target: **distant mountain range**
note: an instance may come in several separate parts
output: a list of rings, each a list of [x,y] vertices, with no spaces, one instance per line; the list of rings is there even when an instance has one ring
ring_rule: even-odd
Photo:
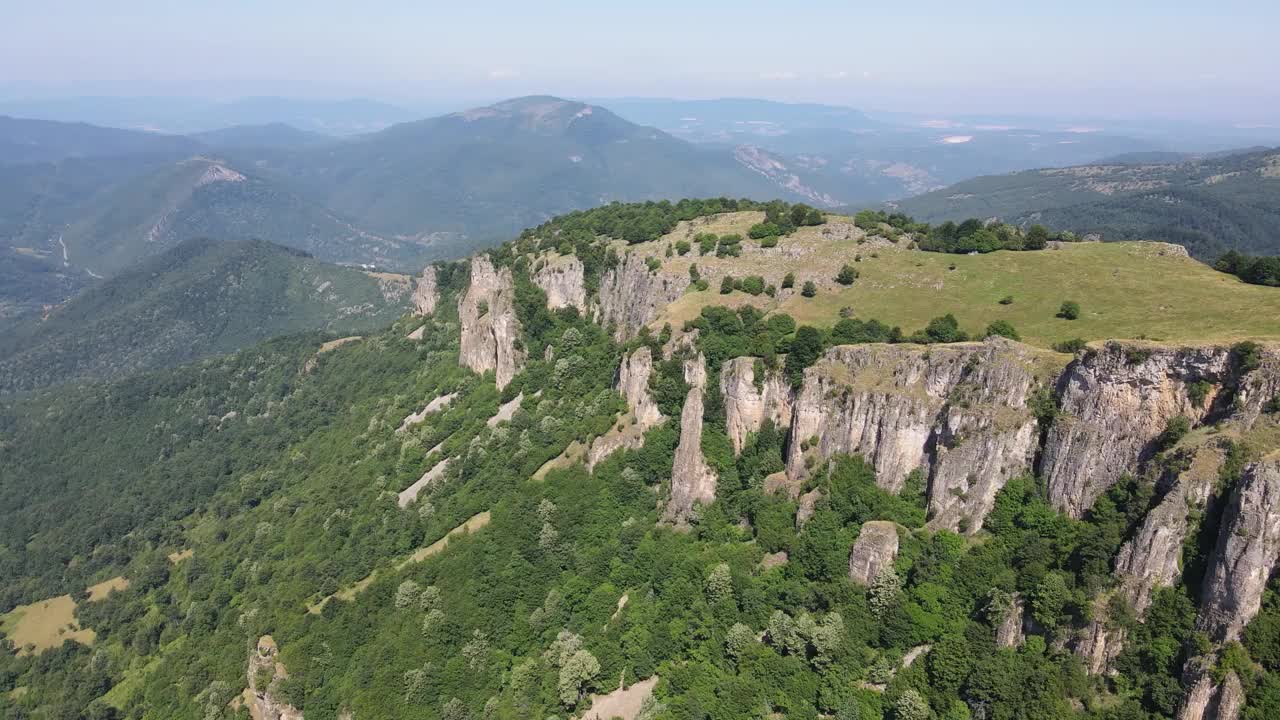
[[[1036,170],[971,179],[938,191],[887,204],[891,208],[928,222],[993,217],[1020,224],[1042,223],[1058,229],[1100,234],[1106,239],[1157,239],[1183,244],[1197,257],[1210,260],[1228,249],[1257,254],[1280,255],[1280,148],[1201,156],[1179,156],[1172,162],[1141,162],[1151,156],[1122,157],[1103,164]]]
[[[387,325],[406,310],[412,288],[411,278],[368,274],[356,269],[323,263],[300,252],[261,241],[222,241],[191,239],[89,289],[43,316],[29,315],[0,324],[0,393],[78,380],[111,378],[229,352],[281,334],[318,330],[344,334]]]

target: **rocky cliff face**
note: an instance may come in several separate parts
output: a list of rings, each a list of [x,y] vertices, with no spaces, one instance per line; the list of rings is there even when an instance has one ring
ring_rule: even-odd
[[[840,346],[832,349],[808,371],[795,401],[787,470],[791,477],[804,477],[807,452],[824,459],[838,453],[860,454],[876,467],[878,484],[892,493],[900,490],[909,472],[919,467],[928,477],[930,510],[933,526],[976,532],[1000,488],[1013,476],[1030,471],[1036,447],[1036,421],[1026,403],[1036,385],[1034,350],[1012,342],[998,339],[986,342],[927,347],[899,345]]]
[[[575,255],[555,257],[547,261],[532,274],[532,281],[546,293],[548,307],[554,309],[573,307],[584,313],[587,309],[587,297],[583,264]]]
[[[602,325],[616,322],[615,339],[623,341],[632,337],[644,326],[655,318],[659,310],[679,297],[689,284],[688,276],[668,275],[662,271],[651,271],[646,264],[646,257],[636,252],[630,252],[623,257],[617,266],[605,272],[601,279],[597,305],[595,312],[595,320]]]
[[[279,683],[288,677],[288,673],[277,658],[278,652],[276,644],[271,635],[261,637],[256,645],[250,647],[247,674],[247,688],[242,697],[249,706],[251,717],[263,720],[303,720],[303,713],[277,697]]]
[[[1110,343],[1101,350],[1087,352],[1083,358],[1071,364],[1061,382],[1061,415],[1050,431],[1044,450],[1041,471],[1054,507],[1073,517],[1080,517],[1124,472],[1134,472],[1154,451],[1153,443],[1174,417],[1185,416],[1194,424],[1203,420],[1230,370],[1230,350],[1222,347],[1186,348],[1164,348],[1135,344]],[[1192,402],[1188,386],[1199,381],[1211,383],[1209,395],[1200,406]]]
[[[782,430],[790,426],[792,414],[792,390],[779,370],[769,371],[760,366],[762,377],[757,377],[757,359],[748,357],[740,357],[728,361],[721,367],[720,388],[726,413],[726,428],[735,452],[741,452],[748,435],[761,429],[766,419],[770,419],[778,429]]]
[[[1025,609],[1025,602],[1021,595],[1014,593],[1010,605],[996,629],[996,643],[998,647],[1007,648],[1013,648],[1022,645],[1025,641],[1024,625]]]
[[[849,578],[855,582],[869,586],[881,571],[887,568],[892,568],[899,548],[899,542],[896,523],[887,521],[868,521],[862,525],[857,539],[851,549],[848,566]]]
[[[466,294],[459,300],[459,316],[461,324],[460,364],[478,373],[495,370],[497,385],[500,389],[506,386],[523,365],[526,355],[520,344],[521,328],[514,309],[514,284],[510,269],[495,270],[488,257],[482,254],[472,258],[470,282]]]
[[[436,269],[434,265],[428,265],[416,280],[411,299],[414,315],[425,316],[434,314],[439,298]]]
[[[1197,627],[1217,642],[1228,642],[1238,639],[1243,628],[1258,613],[1268,578],[1280,552],[1280,457],[1273,458],[1249,465],[1232,494],[1225,509],[1218,540],[1205,576]]]
[[[615,377],[614,387],[626,400],[629,411],[620,423],[605,434],[595,439],[590,447],[587,464],[589,469],[609,455],[624,447],[634,449],[641,447],[645,433],[665,420],[649,392],[649,380],[653,367],[652,352],[648,346],[642,346],[628,355],[623,357]]]
[[[684,378],[689,387],[681,413],[681,435],[675,453],[670,486],[670,496],[663,514],[663,520],[678,527],[685,527],[696,503],[706,504],[714,501],[717,478],[702,454],[701,445],[704,405],[704,395],[707,378],[704,358],[699,354],[696,358],[684,361]]]

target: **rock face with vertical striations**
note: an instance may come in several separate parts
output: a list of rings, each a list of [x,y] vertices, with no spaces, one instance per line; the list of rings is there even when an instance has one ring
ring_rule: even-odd
[[[701,451],[706,373],[705,360],[701,354],[684,362],[684,378],[689,387],[682,410],[680,439],[675,452],[670,487],[670,496],[663,514],[663,520],[680,528],[687,527],[689,518],[696,504],[706,504],[714,501],[717,478],[714,472],[708,465]]]
[[[725,362],[721,370],[720,389],[726,414],[726,430],[736,454],[741,452],[749,434],[760,431],[766,419],[771,420],[778,429],[782,430],[790,426],[792,413],[792,389],[778,368],[771,371],[764,368],[762,362],[750,357],[738,357]],[[762,376],[757,378],[757,368]]]
[[[547,307],[553,310],[568,307],[574,307],[584,314],[587,309],[587,297],[583,262],[573,255],[551,257],[531,275],[533,282],[547,294]]]
[[[1194,425],[1204,419],[1219,387],[1227,380],[1230,370],[1230,350],[1223,347],[1164,348],[1143,344],[1111,343],[1071,364],[1061,382],[1061,415],[1050,430],[1044,449],[1041,470],[1053,506],[1077,519],[1125,472],[1134,472],[1154,451],[1153,443],[1174,417],[1186,416]],[[1197,407],[1190,398],[1189,385],[1202,380],[1212,384],[1207,400]]]
[[[596,322],[604,326],[615,323],[614,338],[620,342],[631,338],[656,317],[659,310],[681,296],[689,283],[688,277],[668,274],[661,270],[655,271],[649,269],[644,255],[635,251],[626,253],[616,266],[606,271],[601,278],[597,304],[594,315]]]
[[[1012,598],[1010,606],[1005,613],[996,629],[996,643],[999,648],[1014,648],[1022,645],[1025,641],[1024,625],[1025,607],[1025,602],[1020,594],[1015,593]]]
[[[851,549],[848,566],[849,578],[855,582],[869,586],[876,577],[886,568],[892,568],[899,549],[899,542],[896,523],[887,521],[868,521],[862,525],[857,539]]]
[[[793,478],[807,475],[805,441],[821,459],[839,453],[860,454],[875,466],[880,487],[898,493],[910,471],[920,468],[929,480],[929,504],[933,527],[976,532],[993,503],[995,495],[1009,478],[1030,471],[1036,450],[1037,424],[1027,402],[1036,385],[1037,351],[1001,338],[981,343],[962,343],[942,346],[874,345],[842,346],[830,349],[816,365],[808,369],[794,405],[787,473]]]
[[[411,299],[414,314],[421,316],[433,315],[439,300],[439,294],[436,269],[435,265],[427,265],[422,273],[416,280]]]
[[[1248,466],[1226,505],[1216,547],[1211,557],[1202,588],[1201,607],[1196,626],[1216,642],[1230,642],[1238,639],[1243,628],[1258,613],[1267,581],[1280,553],[1280,458],[1274,457]]]
[[[637,449],[642,446],[645,433],[665,420],[649,391],[649,381],[653,368],[652,352],[648,346],[641,346],[628,355],[624,355],[615,376],[614,387],[626,400],[629,411],[620,424],[594,440],[588,452],[587,467],[591,469],[607,456],[622,448]]]
[[[478,373],[494,370],[498,389],[504,388],[521,368],[526,357],[521,345],[521,330],[514,306],[514,283],[510,269],[495,270],[487,255],[480,254],[471,259],[471,276],[467,291],[459,302],[459,317],[461,324],[460,363]]]

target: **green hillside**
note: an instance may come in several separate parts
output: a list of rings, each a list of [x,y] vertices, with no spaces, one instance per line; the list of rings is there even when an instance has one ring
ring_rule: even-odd
[[[89,124],[18,118],[0,115],[0,165],[51,162],[70,158],[109,157],[133,154],[163,154],[193,152],[201,146],[198,142],[182,136],[94,126]]]
[[[892,203],[893,208],[927,222],[995,217],[1022,224],[1038,222],[1083,234],[1099,233],[1106,239],[1154,239],[1183,244],[1196,256],[1208,260],[1229,249],[1256,254],[1280,254],[1280,213],[1280,156],[1272,149],[1165,164],[1130,164],[1092,165],[1021,172],[1008,175],[976,178],[944,189]]]
[[[408,277],[401,281],[379,280],[354,269],[325,264],[296,251],[260,241],[222,242],[195,238],[88,290],[43,316],[28,316],[7,324],[0,335],[0,392],[82,380],[112,378],[229,352],[274,336],[309,330],[348,333],[382,325],[405,310],[410,289]]]
[[[626,717],[630,720],[845,719],[864,720],[1154,720],[1175,715],[1189,693],[1181,670],[1217,642],[1196,627],[1203,567],[1247,467],[1277,458],[1280,413],[1261,403],[1247,435],[1216,411],[1170,423],[1136,473],[1118,479],[1078,518],[1056,511],[1033,461],[995,492],[982,529],[952,531],[932,524],[924,467],[890,491],[863,457],[838,453],[819,463],[814,441],[764,419],[734,447],[722,379],[732,358],[757,371],[754,392],[766,393],[765,369],[777,367],[781,393],[810,367],[814,401],[836,413],[864,411],[864,393],[901,381],[874,432],[912,432],[912,422],[992,421],[938,440],[935,458],[981,450],[1008,423],[1024,423],[1028,442],[1083,421],[1064,412],[1053,382],[1065,365],[1110,350],[1098,343],[1074,356],[1038,348],[1065,336],[1141,335],[1166,341],[1125,344],[1117,362],[1127,368],[1184,341],[1227,359],[1196,383],[1170,385],[1157,404],[1227,408],[1240,388],[1275,388],[1277,348],[1235,341],[1276,339],[1280,289],[1245,285],[1156,243],[1082,244],[1056,249],[952,255],[910,249],[911,238],[779,203],[726,212],[721,201],[607,207],[555,219],[494,250],[488,262],[438,264],[439,301],[431,318],[405,317],[339,346],[317,332],[273,340],[227,355],[105,383],[82,383],[0,398],[0,630],[27,637],[57,609],[64,642],[55,648],[0,648],[0,716],[228,720],[287,704],[310,719]],[[1222,454],[1207,483],[1214,499],[1187,522],[1187,537],[1173,544],[1177,577],[1154,593],[1143,623],[1120,602],[1114,560],[1165,493],[1157,490],[1198,467],[1197,442]],[[1279,606],[1274,581],[1256,617],[1215,656],[1212,673],[1238,679],[1246,720],[1280,712]],[[674,283],[673,303],[656,303],[647,331],[623,340],[572,306],[550,309],[538,273],[580,261],[590,303],[617,289]],[[640,424],[615,383],[644,349],[654,361],[643,387],[662,419],[588,469],[581,448]],[[691,450],[716,477],[713,495],[679,525],[664,517],[680,458]],[[463,338],[509,345],[523,357],[508,386],[461,366]],[[1125,635],[1111,673],[1090,674],[1076,644],[1096,621]],[[939,399],[947,413],[926,404],[943,377],[1027,377],[1026,406],[965,381]],[[894,552],[868,582],[853,579],[853,548],[876,532],[893,540]],[[911,366],[828,367],[818,356],[837,351],[910,358]],[[1015,325],[1031,345],[961,342],[998,318]],[[795,451],[809,453],[794,493],[773,487]],[[1067,291],[1083,305],[1079,319],[1053,318]],[[487,300],[466,299],[479,279],[505,285]],[[90,600],[83,589],[119,577],[114,593]],[[176,294],[228,284],[183,282]],[[433,476],[408,503],[398,494]],[[959,328],[932,321],[954,312]],[[628,313],[654,297],[634,295]]]

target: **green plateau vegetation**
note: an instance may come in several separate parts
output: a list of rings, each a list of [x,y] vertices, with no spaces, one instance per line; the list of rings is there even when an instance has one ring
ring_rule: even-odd
[[[1163,163],[1113,163],[1028,171],[966,180],[943,189],[891,203],[892,209],[928,222],[997,217],[1019,226],[1038,223],[1083,234],[1099,233],[1107,240],[1156,240],[1182,244],[1196,257],[1211,261],[1228,250],[1261,255],[1280,255],[1280,156],[1274,148],[1237,154]]]
[[[76,602],[74,620],[95,636],[33,653],[0,652],[0,718],[207,720],[249,717],[240,697],[252,648],[270,634],[289,675],[276,681],[277,695],[313,720],[344,718],[577,718],[607,693],[658,678],[634,717],[650,720],[773,718],[860,720],[1068,719],[1147,720],[1171,716],[1182,699],[1181,668],[1204,639],[1195,632],[1196,578],[1159,591],[1145,623],[1131,623],[1116,677],[1091,676],[1061,641],[1092,618],[1094,599],[1115,584],[1111,559],[1154,501],[1154,477],[1127,478],[1115,484],[1080,521],[1056,513],[1035,476],[1009,481],[976,537],[928,530],[920,476],[890,495],[861,458],[844,455],[805,482],[824,496],[799,528],[796,502],[764,491],[765,478],[783,468],[785,432],[766,422],[734,456],[718,391],[719,368],[733,356],[780,363],[792,379],[829,344],[901,340],[955,342],[993,327],[1044,348],[1068,338],[1149,337],[1167,342],[1279,338],[1280,293],[1214,270],[1157,243],[1075,243],[1053,249],[962,255],[910,249],[911,239],[830,215],[811,225],[809,209],[788,205],[725,212],[721,202],[602,208],[532,230],[491,254],[513,276],[515,308],[529,360],[505,389],[460,367],[458,300],[469,282],[465,263],[439,264],[440,303],[432,318],[404,317],[343,345],[319,331],[276,338],[238,352],[104,383],[70,385],[0,398],[0,612],[48,600],[121,576],[129,583],[95,602]],[[686,390],[680,354],[656,362],[649,389],[667,421],[646,432],[643,447],[616,452],[591,469],[558,458],[622,423],[625,402],[612,387],[620,355],[645,343],[656,349],[688,327],[709,368],[701,450],[719,477],[716,501],[699,509],[687,533],[660,524],[657,503],[670,477]],[[690,287],[635,339],[624,344],[571,307],[552,311],[531,276],[542,253],[560,248],[579,255],[590,288],[629,251],[651,259],[647,271],[681,277]],[[1280,714],[1279,583],[1227,659],[1245,682],[1247,720]],[[849,549],[865,520],[893,522],[901,547],[893,567],[865,587],[847,580]],[[1017,593],[1035,627],[1019,647],[1001,647],[994,635]],[[582,235],[621,215],[657,219],[632,237]],[[441,477],[404,508],[396,496],[444,458],[451,458]],[[795,217],[788,233],[751,238],[751,228]],[[453,401],[406,427],[403,419],[450,392]],[[508,421],[489,422],[517,397],[520,407]],[[1078,319],[1058,318],[1066,301],[1080,304]],[[1222,487],[1235,483],[1241,464],[1227,463]]]
[[[358,270],[322,263],[298,251],[259,241],[218,241],[195,238],[87,290],[43,315],[26,315],[6,323],[0,336],[0,392],[29,389],[59,383],[116,377],[233,351],[275,336],[309,330],[349,333],[383,327],[406,310],[412,279],[398,276],[374,277]]]

